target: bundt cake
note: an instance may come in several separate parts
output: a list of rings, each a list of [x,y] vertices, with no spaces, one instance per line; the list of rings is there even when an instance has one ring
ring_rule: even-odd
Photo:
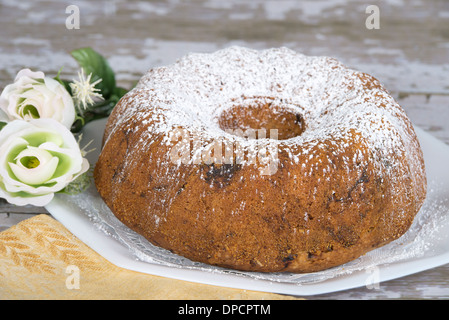
[[[403,110],[382,85],[370,75],[349,69],[333,58],[305,56],[286,48],[276,48],[260,51],[238,47],[231,47],[214,53],[190,54],[169,66],[153,68],[143,76],[137,86],[119,101],[108,120],[104,135],[103,147],[94,172],[95,183],[102,198],[119,220],[154,244],[192,260],[233,269],[264,272],[314,272],[343,264],[359,257],[369,251],[397,239],[407,231],[426,197],[426,178],[422,152],[411,123]]]

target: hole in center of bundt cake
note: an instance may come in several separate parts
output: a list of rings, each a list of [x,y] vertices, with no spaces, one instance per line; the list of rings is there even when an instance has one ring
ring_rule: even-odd
[[[232,134],[249,139],[257,139],[266,138],[284,140],[292,138],[301,135],[305,129],[305,123],[302,115],[277,104],[271,100],[255,100],[247,105],[236,105],[222,112],[218,120],[219,125],[221,129]]]

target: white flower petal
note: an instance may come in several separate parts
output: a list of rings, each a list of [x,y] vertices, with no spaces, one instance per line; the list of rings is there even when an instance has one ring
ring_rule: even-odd
[[[15,81],[16,82],[20,79],[24,77],[27,77],[33,79],[44,79],[45,75],[44,73],[40,71],[34,72],[27,68],[20,70],[16,76]]]
[[[28,146],[28,142],[22,138],[18,137],[17,138],[8,140],[7,139],[5,143],[0,146],[0,170],[4,168],[4,164],[6,164],[8,156],[9,156],[12,151],[13,150],[26,148]]]
[[[59,192],[80,175],[86,172],[89,167],[89,163],[82,155],[78,143],[72,133],[62,124],[53,119],[41,119],[27,121],[19,120],[9,122],[0,133],[0,197],[7,199],[10,203],[32,204],[41,203],[45,201],[50,201],[54,193]],[[34,157],[39,160],[39,165],[34,168],[25,161],[25,157]]]
[[[2,198],[14,205],[20,206],[31,205],[41,207],[45,206],[51,202],[51,201],[54,197],[54,193],[50,193],[38,196],[32,196],[24,197],[23,194],[18,194],[10,193],[3,191],[0,187],[0,198]]]
[[[19,153],[15,159],[16,163],[9,163],[9,165],[14,174],[19,181],[31,185],[36,185],[46,183],[54,174],[56,170],[59,160],[58,158],[53,156],[48,152],[42,149],[28,146],[26,149]],[[23,164],[22,160],[26,158],[33,158],[37,159],[38,165],[33,168],[29,168]]]
[[[58,164],[59,160],[57,157],[53,157],[51,160],[44,164],[42,164],[35,168],[30,169],[25,167],[25,166],[14,163],[8,163],[15,176],[22,182],[26,184],[33,185],[37,185],[46,183],[54,174]]]
[[[6,113],[0,108],[0,122],[8,122],[10,120]],[[0,105],[2,100],[0,97]],[[1,104],[0,106],[1,108]]]
[[[45,78],[45,82],[48,86],[52,88],[52,89],[59,98],[59,105],[64,105],[64,108],[56,108],[61,112],[62,116],[59,121],[67,128],[70,129],[75,120],[76,115],[74,103],[72,98],[66,89],[60,83],[53,79],[49,78]]]
[[[76,118],[76,112],[72,97],[62,84],[51,78],[45,77],[44,72],[33,72],[28,69],[23,69],[17,75],[14,83],[6,86],[2,92],[0,98],[0,107],[4,112],[9,120],[18,119],[29,120],[35,118],[52,118],[63,124],[66,128],[70,129]],[[33,115],[29,111],[29,106],[33,106]]]

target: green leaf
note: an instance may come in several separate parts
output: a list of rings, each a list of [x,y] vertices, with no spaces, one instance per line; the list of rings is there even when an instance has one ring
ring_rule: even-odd
[[[104,99],[108,99],[113,94],[116,89],[116,84],[115,75],[108,62],[103,56],[88,46],[87,48],[83,48],[72,51],[71,54],[83,69],[86,75],[92,74],[91,81],[92,83],[99,79],[103,80],[95,86],[100,89]]]

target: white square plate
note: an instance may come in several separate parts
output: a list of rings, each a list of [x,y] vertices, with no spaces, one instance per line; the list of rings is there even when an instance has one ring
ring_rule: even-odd
[[[428,198],[410,230],[400,239],[381,248],[374,250],[354,261],[342,266],[320,272],[299,275],[286,273],[271,274],[244,272],[214,267],[190,261],[154,246],[119,222],[113,215],[96,192],[94,187],[80,195],[74,196],[59,195],[45,208],[60,222],[83,242],[112,263],[120,267],[149,274],[194,282],[227,287],[303,296],[321,294],[354,288],[401,277],[449,263],[449,147],[440,141],[420,129],[416,129],[424,153],[428,178]],[[99,154],[106,119],[89,123],[85,129],[83,141],[87,142],[92,140],[96,151],[87,156],[93,167]]]

